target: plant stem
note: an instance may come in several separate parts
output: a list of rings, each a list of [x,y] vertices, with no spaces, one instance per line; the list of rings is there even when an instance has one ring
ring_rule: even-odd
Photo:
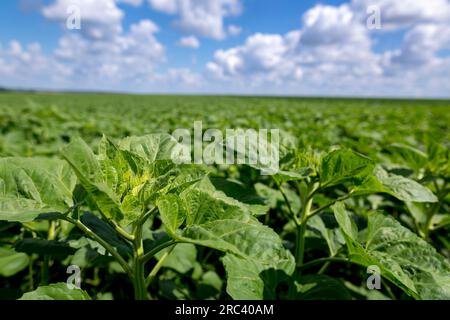
[[[297,269],[294,274],[295,279],[300,273],[301,269],[300,269],[303,264],[305,249],[305,238],[307,223],[310,213],[313,201],[313,196],[319,185],[318,183],[314,183],[308,187],[308,193],[301,198],[304,200],[300,216],[300,222],[297,226],[296,232],[295,253],[295,261]],[[289,290],[289,296],[292,296],[294,292],[294,279],[291,283]]]
[[[174,245],[165,253],[154,267],[147,278],[146,279],[146,285],[149,286],[163,265],[164,262],[174,249],[176,245]]]
[[[145,262],[142,261],[142,257],[144,256],[144,250],[142,236],[142,226],[138,224],[135,226],[134,239],[135,237],[134,244],[134,260],[133,264],[134,272],[134,278],[133,278],[135,293],[135,300],[144,300],[148,299],[147,291],[147,287],[145,283],[145,279],[144,268]]]
[[[150,260],[155,254],[164,249],[168,247],[181,242],[173,240],[170,240],[170,241],[162,243],[151,250],[147,253],[142,256],[141,257],[141,262],[145,263],[144,264]]]
[[[288,208],[288,209],[290,216],[294,221],[297,227],[300,223],[292,208],[289,200],[282,186],[274,176],[273,179],[278,188],[281,193]]]
[[[67,215],[64,219],[69,222],[75,225],[81,230],[89,237],[96,241],[104,247],[118,262],[122,267],[127,274],[131,277],[133,277],[133,274],[131,268],[121,255],[111,246],[104,240],[96,234],[86,226],[79,220],[77,220],[73,219],[68,216]]]
[[[47,285],[49,280],[50,257],[49,255],[48,255],[44,255],[43,266],[42,265],[41,275],[41,279],[40,284],[43,285]],[[54,240],[56,236],[56,221],[52,220],[49,225],[47,240]]]
[[[427,214],[426,223],[425,221],[423,233],[423,238],[428,241],[429,239],[430,234],[434,215],[438,213],[441,206],[442,201],[447,195],[445,188],[446,186],[445,180],[441,189],[435,179],[433,182],[435,187],[438,200],[438,201],[431,206],[431,208]]]

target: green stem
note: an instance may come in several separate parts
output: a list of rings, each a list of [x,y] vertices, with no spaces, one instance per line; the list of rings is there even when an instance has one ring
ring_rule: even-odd
[[[286,194],[283,187],[282,186],[274,176],[273,179],[278,188],[281,193],[288,208],[288,209],[290,216],[294,221],[297,226],[299,226],[300,222],[293,210]]]
[[[40,284],[43,285],[47,285],[49,281],[49,276],[50,260],[50,256],[48,255],[44,255],[44,259],[42,268],[41,273],[41,279]],[[49,226],[47,240],[54,240],[56,237],[56,221],[52,220]]]
[[[295,256],[296,266],[299,267],[303,264],[304,257],[305,241],[306,226],[306,222],[304,222],[297,228],[296,233],[296,244],[295,248],[296,248],[295,252]]]
[[[131,277],[133,277],[133,274],[131,268],[121,255],[111,246],[104,240],[96,234],[90,229],[81,222],[81,221],[73,219],[68,216],[67,215],[64,219],[69,222],[75,225],[81,230],[89,237],[96,241],[104,247],[118,262],[122,267],[127,274]]]
[[[294,275],[295,279],[300,273],[301,269],[300,269],[303,264],[305,251],[305,243],[306,239],[305,236],[307,227],[307,223],[310,213],[313,201],[313,196],[319,185],[318,183],[313,183],[308,189],[308,193],[302,198],[305,201],[302,208],[300,218],[300,222],[297,226],[296,232],[295,253],[295,260],[297,269]],[[292,296],[294,292],[294,281],[292,281],[289,290],[289,296]]]
[[[168,251],[164,253],[164,254],[158,262],[154,267],[147,278],[145,282],[147,286],[149,286],[163,265],[168,256],[171,254],[174,249],[176,245],[173,245]]]
[[[436,191],[437,197],[438,197],[438,201],[431,206],[431,208],[427,214],[427,218],[425,223],[424,225],[423,236],[425,240],[429,240],[430,233],[431,231],[431,227],[434,215],[438,213],[441,206],[442,201],[447,195],[445,188],[446,187],[446,183],[445,181],[441,189],[435,179],[434,181],[433,180]]]
[[[138,223],[139,225],[143,225],[146,221],[149,218],[157,212],[158,208],[158,207],[155,206],[150,210],[144,213],[139,219]]]
[[[311,217],[319,213],[328,208],[337,202],[346,200],[352,196],[352,195],[351,191],[350,193],[343,196],[335,200],[334,200],[327,204],[323,206],[313,210],[309,213],[309,217]]]
[[[142,226],[137,224],[134,235],[135,239],[134,244],[134,278],[133,278],[135,293],[135,300],[144,300],[148,299],[147,288],[145,283],[145,279],[144,268],[145,262],[142,261],[142,257],[144,256],[144,250],[142,236]]]
[[[147,253],[142,256],[141,257],[141,262],[145,263],[144,264],[150,260],[155,254],[164,249],[168,247],[181,242],[174,240],[170,240],[170,241],[162,243],[151,250]]]
[[[114,229],[120,236],[126,240],[130,241],[134,241],[135,240],[134,235],[130,234],[122,228],[116,223],[110,219],[100,210],[99,211],[104,220],[108,222],[108,224],[114,228]]]

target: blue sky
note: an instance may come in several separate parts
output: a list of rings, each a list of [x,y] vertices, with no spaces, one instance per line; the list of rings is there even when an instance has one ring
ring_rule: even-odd
[[[305,1],[293,0],[94,0],[6,0],[0,2],[0,86],[19,88],[119,91],[146,93],[207,93],[307,95],[403,96],[450,97],[450,26],[450,0],[406,0],[401,2],[394,0]],[[71,4],[80,9],[81,30],[68,30],[65,23],[69,17],[67,9]],[[367,20],[372,16],[366,10],[374,5],[381,25],[376,29],[367,28]]]

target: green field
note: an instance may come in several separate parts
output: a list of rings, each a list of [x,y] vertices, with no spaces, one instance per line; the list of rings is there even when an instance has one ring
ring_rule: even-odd
[[[415,100],[187,96],[154,96],[97,94],[22,93],[0,93],[0,299],[72,298],[115,299],[141,299],[450,299],[450,100]],[[278,129],[282,131],[281,172],[272,176],[261,175],[257,166],[237,165],[175,165],[162,156],[172,146],[166,135],[180,128],[192,129],[195,121],[202,121],[204,129]],[[68,290],[65,283],[70,274],[65,271],[72,264],[81,268],[81,289]],[[381,274],[380,290],[369,290],[366,282],[374,265]]]

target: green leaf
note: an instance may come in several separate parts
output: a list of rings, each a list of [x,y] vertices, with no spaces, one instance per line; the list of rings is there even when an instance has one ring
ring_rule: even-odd
[[[345,237],[351,261],[364,266],[376,265],[380,268],[382,276],[388,279],[409,295],[417,299],[450,299],[450,263],[430,245],[391,217],[375,212],[368,215],[368,226],[363,239],[359,242],[354,223],[342,202],[338,202],[333,207],[336,218]]]
[[[76,248],[72,248],[68,243],[54,240],[48,240],[40,239],[29,238],[17,241],[14,245],[16,251],[25,253],[30,254],[37,253],[35,254],[46,255],[58,258],[63,258],[76,252]]]
[[[169,193],[178,193],[199,181],[207,174],[200,166],[186,165],[176,165],[171,158],[171,152],[177,145],[173,138],[167,135],[150,135],[142,137],[132,137],[121,140],[117,146],[105,136],[100,142],[98,156],[94,154],[90,148],[80,139],[75,140],[63,150],[63,155],[73,168],[77,175],[81,184],[88,194],[94,205],[106,218],[111,219],[123,225],[128,225],[135,221],[146,211],[152,207],[152,203],[161,195]]]
[[[289,277],[293,273],[294,269],[293,259],[274,257],[272,265],[265,265],[258,261],[264,254],[260,251],[253,254],[253,257],[242,258],[232,254],[226,254],[222,260],[227,274],[227,292],[234,300],[248,300],[277,299],[276,292],[278,284]]]
[[[174,270],[182,274],[186,273],[194,268],[196,261],[197,256],[197,252],[196,247],[192,244],[187,244],[183,243],[181,244],[177,244],[171,253],[166,258],[163,263],[163,267],[169,268]],[[159,252],[156,256],[159,261],[162,255],[170,249],[166,249]]]
[[[0,247],[0,275],[4,277],[10,277],[16,274],[24,269],[28,266],[29,262],[29,258],[26,254],[17,252],[13,249],[6,248],[4,247]]]
[[[303,167],[305,168],[301,168],[294,171],[286,171],[280,170],[275,174],[273,176],[280,184],[291,181],[297,181],[305,179],[314,173],[314,169],[307,167]]]
[[[282,270],[287,274],[293,273],[294,264],[293,258],[289,251],[284,248],[280,238],[274,231],[258,222],[252,215],[241,208],[235,200],[231,200],[222,194],[204,190],[190,189],[182,193],[177,202],[174,195],[160,199],[157,204],[166,230],[174,238],[180,241],[208,247],[232,254],[234,258],[239,258],[239,265],[251,263],[253,272],[257,271],[257,276],[264,271],[269,269]],[[227,263],[232,258],[225,258],[224,263],[228,274],[228,292],[233,298],[242,297],[243,293],[235,286],[242,285],[250,285],[253,279],[238,276],[239,270],[233,263]],[[249,299],[263,298],[263,291],[258,289],[251,294],[247,291]],[[180,223],[184,214],[184,229]],[[259,279],[259,286],[263,280]]]
[[[39,286],[36,290],[29,292],[25,293],[19,300],[91,300],[88,294],[83,290],[75,288],[73,289],[69,289],[66,283],[58,283],[56,284],[52,284],[48,286]]]
[[[214,177],[210,177],[209,179],[212,185],[211,189],[215,189],[223,192],[227,196],[237,200],[242,204],[246,206],[252,214],[257,215],[261,215],[266,214],[269,208],[265,205],[264,200],[259,196],[254,188],[246,186],[242,183],[236,180],[226,179]]]
[[[72,192],[75,186],[76,178],[68,165],[63,161],[53,159],[33,158],[5,158],[0,160],[0,220],[23,222],[28,222],[32,221],[41,214],[46,213],[58,212],[62,213],[67,211],[73,205],[72,198]]]
[[[165,196],[158,199],[157,203],[163,224],[169,235],[175,238],[178,237],[177,233],[177,229],[182,225],[186,218],[186,210],[185,205],[182,201],[178,196],[173,194],[170,194]]]
[[[124,218],[124,214],[121,209],[119,203],[119,197],[113,193],[113,192],[107,183],[111,181],[111,177],[108,181],[108,172],[104,173],[101,165],[97,158],[88,145],[81,138],[75,138],[68,146],[62,150],[62,155],[72,167],[76,174],[81,184],[98,207],[106,217],[116,221],[120,221]]]
[[[327,154],[322,160],[320,166],[320,179],[322,187],[328,187],[342,183],[346,181],[360,179],[362,174],[364,176],[370,173],[373,169],[373,161],[370,159],[356,152],[346,149],[338,149]]]
[[[426,153],[422,152],[422,151],[407,145],[397,143],[389,145],[385,148],[392,156],[394,160],[399,160],[405,163],[413,169],[417,170],[424,167],[428,161],[428,157]]]
[[[316,215],[308,220],[308,226],[318,231],[326,242],[330,251],[330,255],[332,256],[336,255],[338,251],[342,246],[345,243],[340,233],[337,229],[330,229],[325,226],[325,224],[320,216]]]
[[[389,194],[402,201],[409,202],[437,202],[438,200],[432,191],[415,181],[405,177],[389,173],[380,167],[374,169],[374,175],[367,178],[365,182],[353,189],[353,194],[364,194],[380,192]]]
[[[158,160],[170,160],[179,164],[184,163],[190,159],[190,153],[187,152],[186,147],[179,143],[170,135],[162,133],[160,134],[154,134],[138,137],[129,137],[120,141],[118,145],[121,150],[126,150],[146,160],[150,163],[152,163]],[[189,158],[185,156],[189,154]]]
[[[291,299],[300,300],[351,300],[352,296],[345,286],[340,280],[324,275],[301,275],[295,282],[296,291],[294,296],[290,297]]]

